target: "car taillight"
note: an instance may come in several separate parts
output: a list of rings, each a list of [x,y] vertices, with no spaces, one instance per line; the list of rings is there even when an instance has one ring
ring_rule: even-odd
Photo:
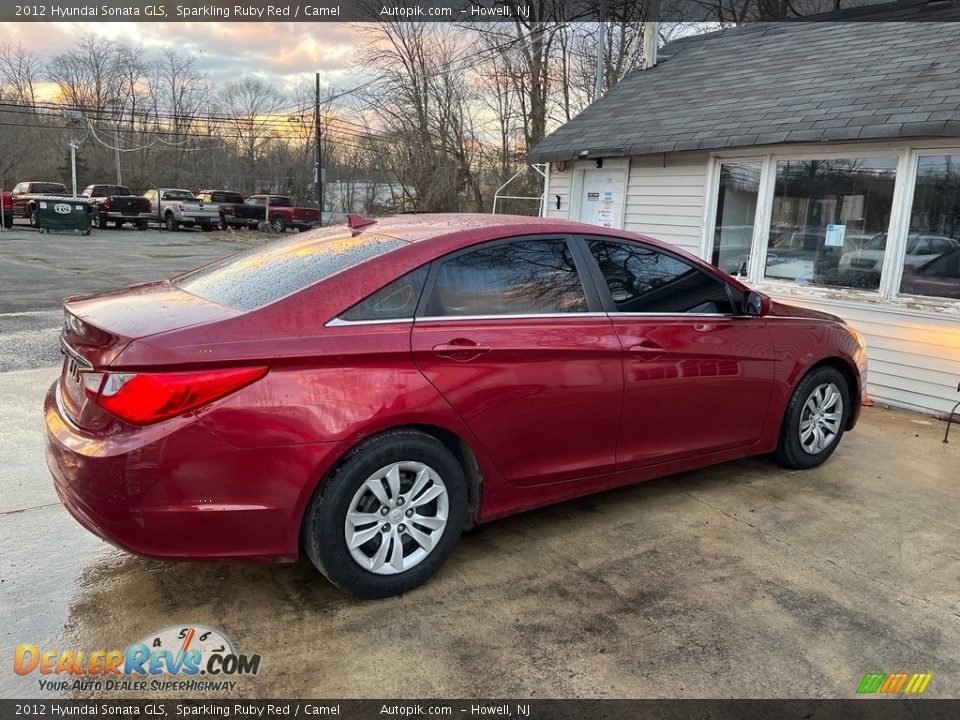
[[[178,203],[177,208],[178,206],[179,211],[182,212],[184,211],[184,207],[183,203]]]
[[[124,421],[134,425],[149,425],[193,410],[236,391],[262,378],[269,370],[264,367],[256,367],[176,372],[143,373],[139,372],[81,372],[81,382],[87,396],[100,407]]]
[[[103,209],[105,209],[109,210],[111,206],[111,203],[110,198],[106,198],[102,204]]]

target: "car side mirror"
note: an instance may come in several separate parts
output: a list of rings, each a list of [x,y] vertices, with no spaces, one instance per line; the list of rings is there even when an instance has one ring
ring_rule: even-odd
[[[771,301],[769,297],[756,291],[751,290],[747,294],[744,300],[744,310],[747,315],[755,317],[763,317],[769,313],[771,305]]]

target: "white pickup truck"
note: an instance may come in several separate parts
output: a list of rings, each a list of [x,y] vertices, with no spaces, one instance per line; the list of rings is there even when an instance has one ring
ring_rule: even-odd
[[[151,203],[152,220],[164,226],[168,231],[177,231],[181,226],[188,227],[200,226],[203,231],[215,230],[219,223],[219,208],[217,204],[206,203],[196,198],[190,190],[170,188],[159,188],[147,191],[144,195]]]

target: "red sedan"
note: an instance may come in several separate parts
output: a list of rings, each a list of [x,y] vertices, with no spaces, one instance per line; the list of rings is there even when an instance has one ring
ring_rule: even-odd
[[[168,280],[64,302],[63,372],[46,397],[48,463],[63,503],[82,525],[111,542],[144,556],[196,560],[296,560],[301,547],[332,583],[361,597],[380,597],[407,591],[437,572],[465,528],[519,511],[622,485],[751,455],[771,452],[787,468],[809,468],[825,462],[857,419],[867,368],[861,335],[833,316],[776,303],[687,253],[646,237],[577,223],[503,216],[421,215],[372,221],[354,217],[349,227],[322,230],[264,245]]]

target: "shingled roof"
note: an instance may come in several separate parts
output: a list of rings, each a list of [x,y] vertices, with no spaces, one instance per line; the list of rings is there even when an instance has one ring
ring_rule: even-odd
[[[653,68],[633,72],[597,101],[535,146],[530,155],[531,162],[550,162],[585,157],[614,157],[688,150],[740,147],[781,143],[890,139],[900,137],[960,137],[960,23],[842,22],[764,23],[678,40],[663,48],[663,61]]]

